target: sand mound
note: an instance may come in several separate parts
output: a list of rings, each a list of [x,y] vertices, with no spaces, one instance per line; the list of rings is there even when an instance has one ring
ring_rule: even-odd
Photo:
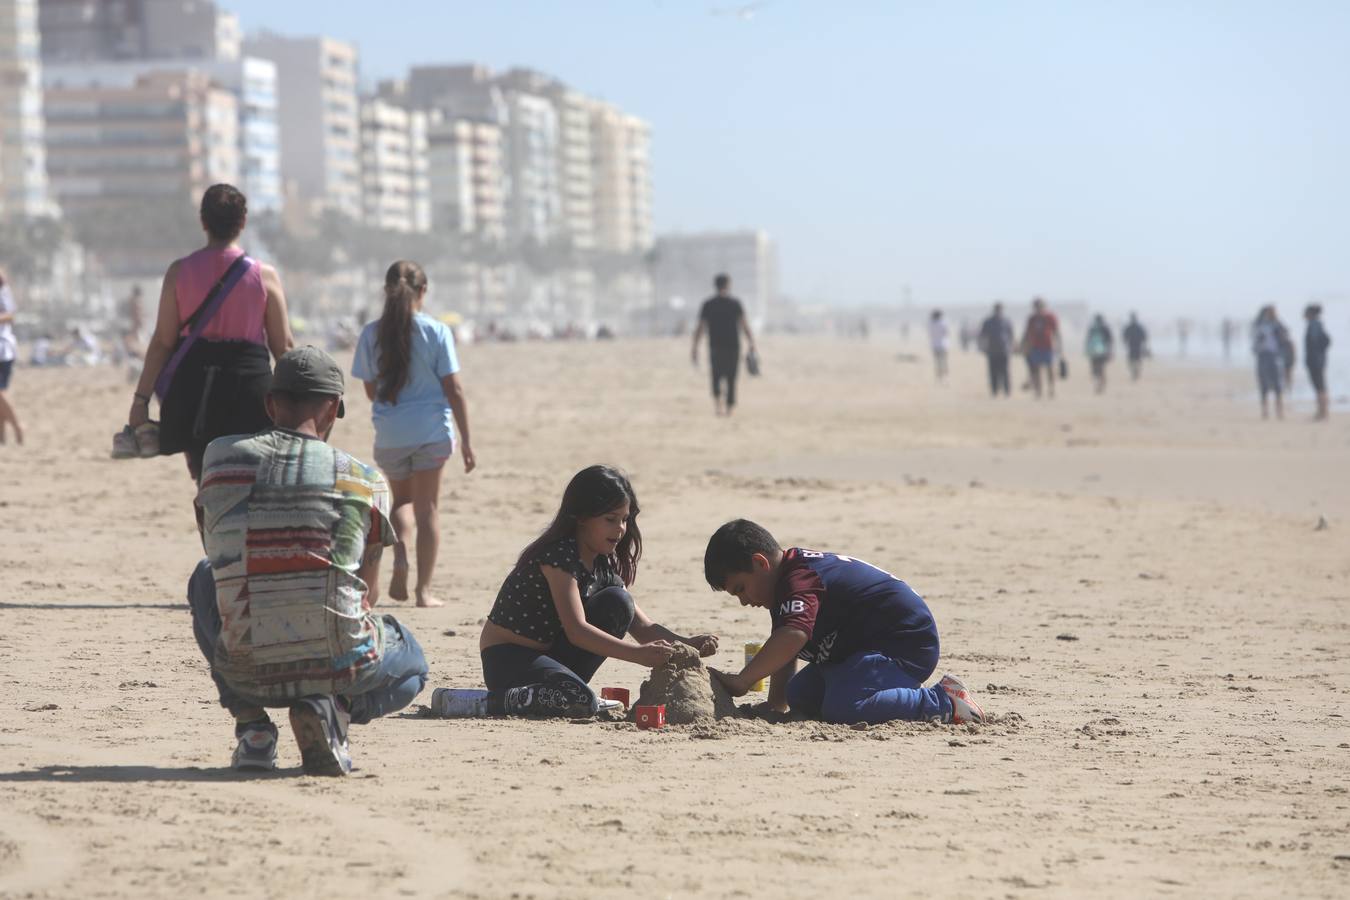
[[[688,724],[711,721],[737,715],[736,704],[724,687],[711,676],[694,649],[685,645],[677,645],[674,653],[668,662],[652,671],[652,676],[641,685],[638,699],[634,705],[666,705],[666,721],[671,724]]]

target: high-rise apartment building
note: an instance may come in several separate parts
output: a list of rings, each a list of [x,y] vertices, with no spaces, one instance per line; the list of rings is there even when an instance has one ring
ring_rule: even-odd
[[[139,76],[128,86],[50,86],[46,92],[48,163],[52,189],[65,210],[72,216],[104,204],[121,208],[144,200],[169,199],[195,204],[206,187],[217,182],[239,182],[238,99],[200,71],[157,72]]]
[[[247,195],[251,212],[279,211],[282,203],[277,106],[276,66],[270,61],[252,57],[241,57],[235,60],[162,60],[49,64],[44,69],[44,82],[48,89],[99,88],[132,88],[143,76],[159,73],[200,72],[215,86],[235,94],[239,118],[237,130],[239,166],[237,186]]]
[[[355,45],[324,37],[290,37],[264,32],[249,38],[243,47],[246,55],[271,60],[277,67],[281,174],[306,217],[327,210],[332,210],[359,221],[363,215],[360,118],[357,88],[358,56]]]
[[[54,63],[154,59],[201,59],[234,60],[240,56],[241,35],[238,17],[221,10],[213,0],[40,0],[40,22],[43,38],[43,59]]]
[[[363,99],[361,111],[362,177],[365,224],[393,231],[422,232],[429,230],[431,222],[431,201],[428,177],[428,141],[427,114],[419,110],[408,110],[378,96]]]
[[[596,244],[595,235],[591,115],[592,100],[554,78],[528,69],[513,69],[496,79],[508,95],[514,90],[545,98],[552,104],[556,121],[554,181],[558,195],[558,220],[553,237],[564,239],[574,248],[584,251],[593,250]],[[526,156],[523,160],[528,164],[532,157]]]
[[[732,293],[744,302],[748,315],[759,319],[767,314],[777,296],[778,274],[776,248],[767,233],[757,230],[729,232],[710,232],[662,235],[656,242],[655,288],[658,301],[663,307],[676,298],[682,299],[688,307],[713,294],[713,278],[721,272],[732,278]]]
[[[505,237],[503,134],[501,126],[495,122],[451,117],[440,110],[432,110],[428,130],[428,154],[432,225],[436,232],[478,236],[488,243],[500,243]]]
[[[626,114],[609,104],[596,101],[591,106],[592,157],[596,246],[603,251],[622,254],[645,251],[652,246],[652,189],[650,163],[650,128],[642,119]]]
[[[0,0],[0,218],[54,214],[55,210],[50,201],[45,155],[39,31],[36,0]]]

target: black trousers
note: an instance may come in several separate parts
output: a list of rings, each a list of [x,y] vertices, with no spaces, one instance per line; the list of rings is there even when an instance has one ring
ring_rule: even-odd
[[[722,381],[726,382],[726,404],[728,408],[734,406],[736,401],[736,383],[739,366],[739,349],[730,353],[720,352],[711,354],[711,369],[712,393],[715,398],[720,398],[722,394]]]
[[[1001,392],[1005,395],[1010,395],[1009,357],[1004,354],[987,354],[988,371],[991,394],[996,396]]]
[[[587,684],[607,657],[577,648],[561,633],[547,652],[514,644],[499,644],[480,651],[485,682],[490,693],[489,707],[494,713],[538,717],[592,715],[596,709],[596,696]],[[623,587],[610,587],[596,592],[584,602],[586,622],[617,638],[626,636],[634,616],[635,606],[631,595]]]

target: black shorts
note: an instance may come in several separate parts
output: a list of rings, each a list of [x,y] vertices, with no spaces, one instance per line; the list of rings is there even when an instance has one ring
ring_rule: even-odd
[[[8,389],[11,380],[14,363],[13,359],[0,362],[0,391]]]

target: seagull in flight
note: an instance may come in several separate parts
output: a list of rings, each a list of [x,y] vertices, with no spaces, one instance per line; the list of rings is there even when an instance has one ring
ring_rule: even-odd
[[[710,9],[710,14],[717,16],[733,16],[744,21],[751,21],[760,10],[768,6],[769,2],[754,2],[731,7],[721,7]]]

